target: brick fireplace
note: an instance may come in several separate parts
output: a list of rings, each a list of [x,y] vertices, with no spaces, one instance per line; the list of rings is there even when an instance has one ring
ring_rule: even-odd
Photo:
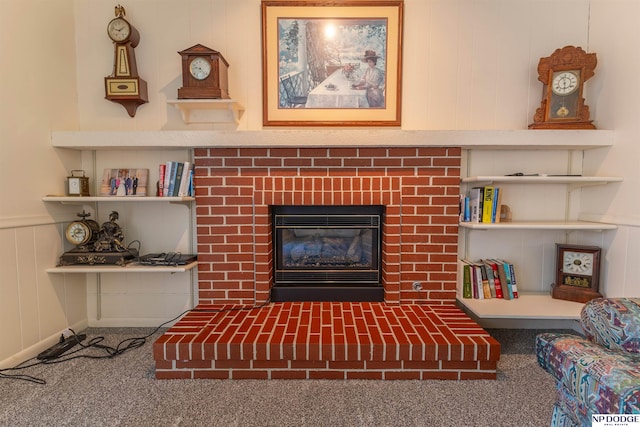
[[[442,304],[455,302],[458,206],[461,148],[440,147],[363,147],[315,148],[195,148],[195,165],[199,298],[200,304],[232,304],[247,305],[260,304],[269,300],[274,275],[272,218],[271,207],[275,205],[320,205],[343,206],[381,205],[385,207],[381,254],[381,275],[385,302],[390,303]],[[414,282],[420,282],[420,289],[415,289]]]
[[[157,378],[276,379],[495,379],[501,345],[455,305],[458,207],[461,149],[424,147],[264,148],[195,148],[199,303],[153,344]],[[377,268],[384,301],[269,301],[280,266],[273,261],[279,237],[276,214],[282,206],[304,207],[303,214],[316,210],[341,215],[351,207],[379,206],[382,216]],[[364,227],[358,234],[362,240],[371,239]]]

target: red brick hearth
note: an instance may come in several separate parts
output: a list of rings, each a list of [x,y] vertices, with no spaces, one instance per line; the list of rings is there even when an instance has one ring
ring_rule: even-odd
[[[198,257],[198,307],[184,317],[154,344],[157,378],[287,378],[456,379],[495,378],[500,345],[455,305],[457,257],[459,187],[461,152],[459,147],[363,147],[315,148],[202,148],[194,150]],[[271,208],[278,205],[319,206],[384,205],[380,264],[384,302],[269,302],[274,281],[273,238]],[[421,289],[416,289],[413,282],[420,282]]]
[[[249,308],[238,306],[201,306],[189,313],[153,344],[156,364],[156,377],[160,379],[374,379],[380,380],[403,379],[446,379],[451,380],[474,379],[495,379],[500,344],[453,304],[434,305],[332,302],[294,302],[290,303],[272,303],[260,308]]]

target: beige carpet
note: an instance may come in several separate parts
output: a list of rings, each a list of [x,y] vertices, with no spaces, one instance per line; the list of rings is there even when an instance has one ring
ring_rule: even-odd
[[[549,426],[554,393],[554,381],[537,364],[534,351],[535,330],[489,330],[501,344],[503,355],[498,363],[498,380],[450,381],[426,381],[240,380],[155,380],[151,344],[160,333],[148,339],[145,345],[114,358],[101,360],[77,359],[57,364],[35,366],[18,372],[46,380],[44,385],[0,377],[0,426],[302,426],[519,426]],[[148,334],[150,329],[102,328],[86,330],[87,340],[100,336],[106,337],[104,343],[114,346],[123,339]],[[91,348],[75,354],[105,354]]]

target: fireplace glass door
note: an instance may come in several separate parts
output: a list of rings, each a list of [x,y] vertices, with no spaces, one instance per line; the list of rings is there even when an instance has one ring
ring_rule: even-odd
[[[274,286],[365,286],[380,285],[381,269],[380,255],[381,227],[383,212],[383,206],[274,206],[273,211],[275,265]]]

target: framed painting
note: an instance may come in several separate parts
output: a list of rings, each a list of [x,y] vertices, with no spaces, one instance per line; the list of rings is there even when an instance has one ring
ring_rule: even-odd
[[[338,1],[262,0],[263,126],[401,126],[401,89],[403,0],[350,0]]]

